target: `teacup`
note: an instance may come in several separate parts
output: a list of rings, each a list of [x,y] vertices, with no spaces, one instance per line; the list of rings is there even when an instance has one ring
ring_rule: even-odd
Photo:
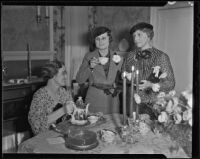
[[[101,65],[105,65],[108,61],[110,59],[107,57],[99,57],[99,61]]]
[[[88,121],[92,124],[97,122],[99,118],[98,116],[92,115],[88,117]]]
[[[111,143],[115,140],[116,134],[117,133],[111,130],[105,129],[104,129],[100,131],[100,136],[103,141],[109,143]]]

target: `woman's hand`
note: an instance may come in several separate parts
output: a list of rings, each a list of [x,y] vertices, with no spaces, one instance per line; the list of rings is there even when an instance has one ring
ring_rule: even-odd
[[[65,110],[67,114],[72,114],[75,108],[75,105],[73,101],[68,101],[65,105]]]
[[[98,63],[99,65],[99,60],[97,58],[93,57],[92,59],[91,57],[90,64],[90,68],[93,69]]]
[[[139,84],[139,90],[143,90],[147,88],[152,88],[152,84],[153,85],[150,81],[145,80],[141,80],[142,84]]]

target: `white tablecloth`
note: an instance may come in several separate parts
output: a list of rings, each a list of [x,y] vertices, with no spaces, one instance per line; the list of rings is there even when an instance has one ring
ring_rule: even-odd
[[[80,151],[74,150],[67,148],[62,140],[56,144],[57,143],[51,143],[49,142],[52,138],[60,136],[60,134],[56,132],[52,131],[47,131],[44,133],[42,133],[34,137],[27,140],[19,145],[18,153],[55,153],[74,154],[78,153],[89,154],[162,154],[169,158],[188,158],[187,154],[184,151],[180,146],[178,146],[176,142],[171,140],[169,136],[164,136],[160,134],[154,134],[151,130],[148,134],[144,135],[139,133],[136,135],[137,141],[133,144],[128,144],[122,141],[120,137],[117,137],[115,142],[111,143],[105,143],[99,139],[99,145],[95,148],[91,150],[84,151]],[[96,132],[102,129],[116,130],[116,127],[122,126],[122,116],[118,114],[113,114],[111,115],[105,115],[106,122],[96,125],[86,126],[86,129]],[[60,126],[65,130],[65,121]]]

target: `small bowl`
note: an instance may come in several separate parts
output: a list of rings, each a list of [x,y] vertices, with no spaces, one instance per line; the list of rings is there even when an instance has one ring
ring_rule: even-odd
[[[101,140],[105,141],[103,142],[111,143],[115,140],[116,134],[117,136],[116,132],[115,132],[111,130],[106,129],[102,129],[101,131],[100,129],[100,136]]]
[[[88,121],[92,124],[97,122],[99,118],[100,117],[92,115],[88,117]]]
[[[99,61],[101,65],[105,65],[108,61],[110,59],[107,57],[99,57]]]

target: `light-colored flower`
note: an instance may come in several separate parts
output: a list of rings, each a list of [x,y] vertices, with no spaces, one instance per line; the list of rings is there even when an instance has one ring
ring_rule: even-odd
[[[167,76],[167,73],[165,72],[163,73],[159,76],[159,79],[164,78],[168,77]]]
[[[159,95],[158,93],[157,98],[161,98],[165,97],[166,93],[165,95],[165,92],[159,92]]]
[[[119,63],[121,61],[121,57],[118,55],[113,55],[112,59],[115,63]]]
[[[191,117],[190,120],[188,122],[191,127],[193,124],[193,122],[191,121],[193,121]]]
[[[153,73],[155,73],[155,77],[158,77],[159,71],[161,67],[160,66],[151,67],[153,68]]]
[[[176,105],[173,109],[173,110],[175,114],[179,113],[183,112],[182,111],[181,107],[177,106]]]
[[[168,94],[170,94],[168,95],[173,97],[176,93],[176,91],[175,90],[171,90]]]
[[[131,80],[131,78],[132,74],[127,72],[126,73],[126,77],[130,82]]]
[[[192,94],[190,94],[187,100],[187,103],[190,108],[194,107],[193,106],[193,101]]]
[[[152,90],[155,92],[159,92],[160,88],[160,85],[157,83],[153,84],[152,85]]]
[[[183,120],[186,121],[191,119],[192,117],[192,109],[189,109],[183,112]]]
[[[173,112],[173,104],[171,100],[167,103],[166,110],[166,112],[170,114]]]
[[[141,103],[141,99],[139,95],[138,94],[134,94],[134,98],[137,104],[140,104]]]
[[[175,121],[175,124],[179,124],[182,120],[182,116],[181,115],[177,113],[176,115],[175,113],[173,117]]]
[[[180,100],[176,97],[173,97],[172,99],[174,107],[176,107],[178,105],[179,101]]]
[[[169,118],[166,112],[164,111],[162,111],[160,115],[158,117],[158,121],[162,123],[166,123],[167,122]]]

